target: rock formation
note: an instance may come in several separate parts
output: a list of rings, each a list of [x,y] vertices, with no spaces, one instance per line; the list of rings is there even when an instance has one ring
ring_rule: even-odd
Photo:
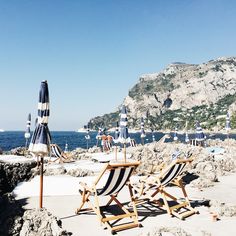
[[[131,88],[123,103],[127,106],[128,112],[129,128],[139,128],[140,118],[144,116],[146,123],[146,127],[159,129],[162,128],[168,129],[173,128],[177,123],[182,129],[185,125],[185,121],[189,120],[189,127],[193,128],[194,122],[198,118],[203,126],[209,129],[222,129],[224,126],[224,119],[228,109],[234,118],[236,114],[236,57],[222,58],[224,57],[197,65],[181,63],[173,63],[159,73],[147,74],[140,76],[138,83]],[[93,128],[104,126],[108,128],[112,127],[119,119],[119,108],[116,111],[109,114],[91,119],[89,122]]]

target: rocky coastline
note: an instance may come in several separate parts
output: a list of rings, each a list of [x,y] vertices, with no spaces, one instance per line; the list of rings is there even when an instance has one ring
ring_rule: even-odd
[[[175,143],[155,142],[143,145],[138,145],[135,147],[128,147],[127,152],[132,159],[140,161],[141,165],[137,170],[137,175],[151,174],[157,171],[160,164],[164,162],[167,163],[171,161],[173,153],[177,150],[179,151],[179,158],[193,158],[192,164],[186,170],[183,177],[184,182],[192,187],[203,190],[213,186],[218,182],[220,177],[232,173],[236,172],[236,140],[230,139],[224,141],[216,139],[214,140],[208,140],[208,146],[220,148],[224,151],[219,154],[209,151],[206,147],[192,146],[181,143]],[[71,233],[63,230],[61,221],[45,209],[41,209],[23,210],[24,201],[15,201],[14,197],[10,193],[19,182],[26,181],[38,174],[38,170],[36,161],[30,161],[19,163],[8,163],[0,162],[0,204],[1,208],[0,215],[0,224],[5,226],[0,228],[0,235],[28,236],[39,235],[71,235]],[[216,213],[218,217],[229,217],[236,216],[236,205],[209,199],[201,204],[207,206],[211,211]],[[50,165],[46,165],[44,174],[49,175],[68,174],[77,177],[91,175],[95,174],[91,171],[78,168],[74,170],[67,171],[62,165],[60,168],[51,168]],[[98,147],[92,147],[88,151],[80,148],[74,150],[70,153],[75,160],[90,160],[93,153],[97,153],[101,151]],[[170,235],[192,235],[184,231],[180,228],[173,228],[169,229],[163,228],[159,228],[149,233],[150,236],[161,235],[165,232],[169,232]],[[12,152],[13,154],[28,156],[24,151],[18,149]],[[118,151],[122,151],[120,147]]]

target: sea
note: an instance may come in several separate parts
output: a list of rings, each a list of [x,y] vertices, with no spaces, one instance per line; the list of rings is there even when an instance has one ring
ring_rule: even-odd
[[[64,150],[67,143],[68,148],[68,152],[69,151],[73,150],[79,147],[82,148],[89,148],[97,145],[97,139],[96,138],[97,132],[90,132],[90,138],[87,144],[87,141],[85,137],[86,133],[81,132],[69,131],[51,131],[51,142],[57,144]],[[0,132],[0,148],[3,152],[8,151],[17,147],[24,147],[29,145],[30,139],[26,140],[24,137],[24,131],[7,131],[3,132]],[[144,139],[144,143],[148,143],[153,142],[153,135],[156,142],[163,137],[165,133],[159,132],[155,132],[153,133],[146,133],[146,137]],[[227,138],[226,134],[216,133],[218,134],[207,134],[205,138],[218,139],[216,138],[223,140]],[[137,144],[141,143],[140,133],[130,133],[130,138],[135,139]],[[178,139],[179,137],[180,142],[184,142],[185,138],[185,134],[178,134]],[[170,138],[165,141],[167,142],[173,142],[174,133],[170,133]],[[189,139],[194,139],[196,134],[189,134]],[[230,138],[236,139],[236,134],[230,134]],[[101,144],[99,140],[98,145],[99,147]],[[114,136],[114,133],[110,133],[110,135]],[[32,137],[32,132],[31,135]]]

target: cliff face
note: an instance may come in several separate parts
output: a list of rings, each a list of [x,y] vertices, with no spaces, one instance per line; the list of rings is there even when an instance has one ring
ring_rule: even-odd
[[[211,128],[216,127],[221,128],[223,120],[221,121],[214,119],[218,116],[225,115],[228,109],[233,116],[235,111],[236,91],[236,57],[220,58],[199,65],[180,63],[175,63],[171,64],[165,69],[159,73],[147,74],[141,76],[138,83],[129,91],[128,96],[124,99],[124,103],[127,107],[129,112],[129,127],[140,127],[140,118],[144,117],[148,126],[156,128],[173,128],[176,124],[182,127],[187,119],[192,124],[194,119],[198,119],[205,124],[206,128]],[[119,112],[113,113],[91,119],[91,123],[95,126],[102,126],[111,127],[113,122],[119,120],[118,116]],[[202,117],[200,113],[205,113]],[[216,121],[212,123],[213,119]]]

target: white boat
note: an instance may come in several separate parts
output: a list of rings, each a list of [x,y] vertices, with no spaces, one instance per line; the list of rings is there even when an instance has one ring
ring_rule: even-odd
[[[0,128],[0,132],[5,132],[5,130],[1,129]]]
[[[77,132],[82,133],[86,132],[87,130],[83,128],[79,128],[77,131]]]

